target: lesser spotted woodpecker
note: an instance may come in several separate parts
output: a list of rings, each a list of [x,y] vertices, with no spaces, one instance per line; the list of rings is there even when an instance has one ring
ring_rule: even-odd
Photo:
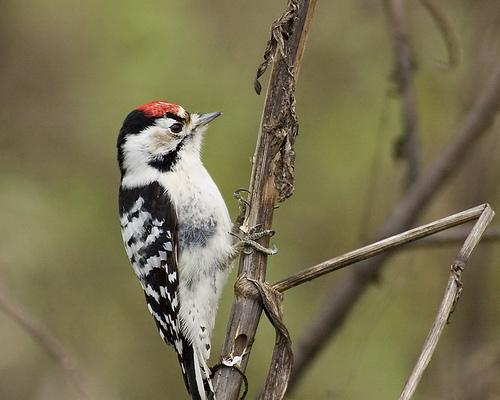
[[[175,348],[187,388],[193,399],[205,400],[215,398],[207,363],[210,353],[210,342],[219,298],[230,271],[235,254],[229,214],[219,190],[202,164],[200,153],[203,134],[209,122],[219,116],[220,112],[205,114],[189,113],[174,103],[159,101],[139,106],[127,116],[120,131],[117,142],[118,160],[121,176],[119,195],[119,213],[124,244],[128,256],[145,294],[148,308],[154,318],[160,334],[164,341]]]

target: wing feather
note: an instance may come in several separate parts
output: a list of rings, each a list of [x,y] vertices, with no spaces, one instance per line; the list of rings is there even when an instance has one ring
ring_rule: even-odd
[[[155,182],[147,186],[129,189],[120,188],[120,216],[124,243],[128,255],[144,291],[149,310],[153,316],[161,336],[166,343],[173,346],[179,342],[180,330],[178,323],[179,302],[178,295],[178,280],[177,257],[178,240],[177,233],[177,219],[174,207],[164,188],[159,183]]]
[[[205,360],[198,354],[192,343],[182,336],[179,315],[180,306],[178,289],[179,283],[178,262],[178,223],[175,209],[167,192],[159,183],[155,182],[147,186],[129,189],[120,188],[119,200],[120,216],[123,238],[126,251],[143,289],[149,310],[154,318],[160,334],[164,341],[175,348],[181,366],[185,384],[194,400],[208,400],[214,398],[212,385],[208,376],[210,372]]]

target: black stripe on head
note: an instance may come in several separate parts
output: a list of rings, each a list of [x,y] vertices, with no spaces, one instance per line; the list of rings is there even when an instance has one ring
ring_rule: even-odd
[[[164,154],[160,154],[156,156],[153,160],[149,161],[150,166],[157,169],[161,172],[168,172],[172,170],[174,165],[179,159],[178,155],[179,151],[183,148],[185,140],[184,139],[179,142],[174,150],[168,153]]]
[[[173,113],[167,112],[161,117],[167,117],[183,123],[183,124],[186,123],[186,119],[178,115]]]

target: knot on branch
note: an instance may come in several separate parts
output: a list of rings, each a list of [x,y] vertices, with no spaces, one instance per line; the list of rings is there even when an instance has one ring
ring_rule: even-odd
[[[453,276],[457,289],[456,293],[454,297],[452,306],[447,319],[447,323],[450,323],[451,316],[455,310],[459,300],[462,294],[463,290],[462,274],[463,274],[465,268],[466,260],[459,256],[458,256],[451,266],[451,272]]]
[[[236,296],[256,300],[260,298],[260,293],[253,282],[248,278],[247,278],[246,274],[239,274],[234,286],[235,294]]]

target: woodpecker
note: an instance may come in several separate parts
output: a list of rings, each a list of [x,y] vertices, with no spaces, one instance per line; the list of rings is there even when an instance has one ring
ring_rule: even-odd
[[[190,113],[177,104],[164,101],[157,101],[141,106],[130,112],[124,121],[117,140],[118,163],[121,175],[119,194],[119,210],[122,234],[126,252],[145,294],[148,308],[154,319],[162,339],[174,348],[177,353],[186,386],[192,398],[198,400],[214,400],[214,392],[207,363],[211,348],[210,340],[221,292],[231,270],[236,253],[230,217],[224,201],[216,185],[202,164],[200,153],[203,136],[208,124],[222,113],[216,112],[206,114]]]

